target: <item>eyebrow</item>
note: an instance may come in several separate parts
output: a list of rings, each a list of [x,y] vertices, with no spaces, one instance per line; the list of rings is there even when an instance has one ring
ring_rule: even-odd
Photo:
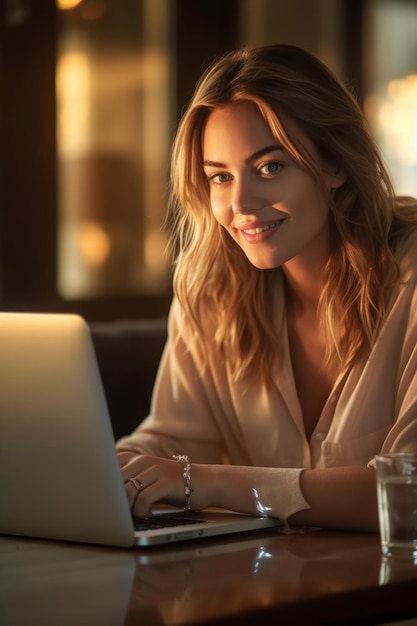
[[[272,144],[274,145],[267,146],[254,153],[245,159],[245,163],[249,165],[263,156],[272,152],[281,151],[285,149],[279,144]],[[204,166],[213,167],[224,168],[228,166],[223,163],[210,160],[204,160],[203,164]]]

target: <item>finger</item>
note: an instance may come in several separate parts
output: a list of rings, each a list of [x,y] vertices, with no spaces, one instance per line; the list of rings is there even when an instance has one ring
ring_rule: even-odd
[[[141,475],[148,470],[155,471],[151,468],[163,467],[167,464],[174,463],[170,460],[168,460],[146,455],[133,454],[127,459],[125,463],[121,468],[123,479],[126,483],[130,478]]]
[[[125,488],[130,508],[132,509],[138,496],[145,487],[141,480],[137,476],[129,479],[125,484]]]
[[[152,506],[161,501],[160,493],[161,493],[160,487],[158,487],[158,483],[153,483],[145,488],[140,492],[136,492],[136,496],[133,500],[130,508],[134,517],[141,518],[148,516],[152,511]]]
[[[129,451],[118,451],[117,454],[118,459],[120,467],[122,468],[134,458],[139,456],[137,453]]]
[[[132,508],[140,493],[151,485],[159,480],[161,476],[161,472],[157,465],[152,465],[151,467],[147,467],[143,473],[137,467],[138,463],[138,459],[134,459],[130,462],[122,469],[122,474],[127,494],[130,507]],[[150,505],[155,502],[150,501]]]
[[[144,517],[153,505],[160,502],[176,506],[183,506],[184,502],[184,488],[182,474],[178,475],[175,465],[172,469],[171,464],[163,468],[155,466],[142,473],[140,477],[143,488],[137,494],[131,507],[133,514],[138,517]]]
[[[131,478],[140,475],[144,469],[145,471],[148,466],[149,462],[145,460],[147,459],[141,455],[134,454],[129,457],[125,459],[124,465],[121,465],[121,472],[125,483]]]

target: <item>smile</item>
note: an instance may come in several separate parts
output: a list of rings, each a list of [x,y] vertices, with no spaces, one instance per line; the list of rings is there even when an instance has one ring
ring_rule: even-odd
[[[267,231],[273,228],[274,228],[280,224],[284,221],[284,219],[280,219],[280,220],[265,226],[256,228],[252,228],[243,230],[244,233],[250,235],[256,235]]]

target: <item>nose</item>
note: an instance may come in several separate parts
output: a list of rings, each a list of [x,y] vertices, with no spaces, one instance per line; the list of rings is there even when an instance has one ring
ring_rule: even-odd
[[[248,213],[261,209],[263,205],[262,199],[259,194],[256,184],[247,177],[242,177],[240,178],[235,178],[233,182],[232,191],[231,206],[233,213],[237,214],[242,213]]]

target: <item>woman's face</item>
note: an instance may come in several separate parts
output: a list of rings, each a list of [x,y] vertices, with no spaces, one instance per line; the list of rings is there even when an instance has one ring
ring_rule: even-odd
[[[324,263],[328,258],[331,247],[331,234],[328,202],[310,173],[297,164],[287,151],[277,143],[257,107],[249,103],[243,103],[214,110],[208,117],[203,136],[203,151],[204,171],[209,181],[211,207],[215,218],[227,231],[244,252],[251,263],[259,269],[269,269],[302,261],[310,264]],[[289,118],[281,120],[297,141],[304,146],[316,161],[317,166],[324,169],[325,165],[314,146],[295,126]],[[324,181],[328,191],[339,186],[344,181],[326,171]]]

